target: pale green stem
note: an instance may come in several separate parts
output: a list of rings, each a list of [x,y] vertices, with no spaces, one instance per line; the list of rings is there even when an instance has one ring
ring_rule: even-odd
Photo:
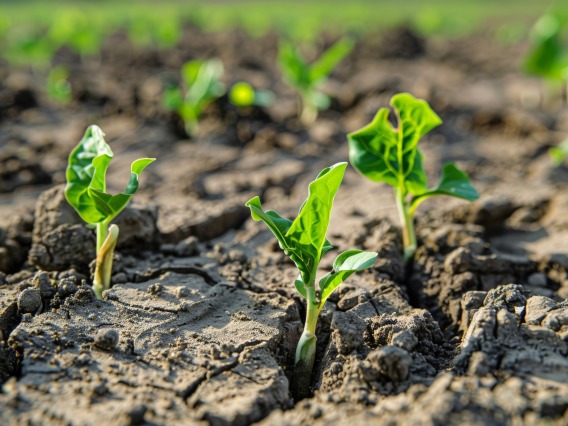
[[[98,223],[97,222],[96,229],[96,247],[97,253],[99,252],[106,238],[107,238],[109,226],[109,222],[107,221],[103,221]]]
[[[303,398],[309,395],[313,367],[315,359],[316,345],[317,340],[316,333],[317,322],[320,310],[315,291],[315,283],[314,281],[305,287],[307,291],[306,318],[303,332],[298,343],[296,350],[293,383],[293,393],[297,399]]]
[[[111,225],[107,232],[106,237],[97,252],[96,263],[93,285],[93,289],[97,298],[101,300],[103,291],[110,289],[111,283],[112,268],[114,251],[116,246],[119,233],[119,228],[115,225]]]
[[[413,258],[417,248],[417,243],[413,218],[405,201],[405,191],[400,187],[395,190],[396,203],[401,223],[403,240],[404,253],[403,257],[405,264],[408,264]]]
[[[318,113],[318,109],[313,103],[308,100],[310,98],[306,94],[300,93],[299,101],[300,105],[301,114],[300,115],[300,121],[305,125],[309,125],[313,124],[316,120]]]

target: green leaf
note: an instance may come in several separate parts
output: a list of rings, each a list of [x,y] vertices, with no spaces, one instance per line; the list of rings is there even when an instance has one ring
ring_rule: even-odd
[[[310,86],[309,69],[303,58],[299,54],[295,46],[288,42],[282,41],[279,47],[278,58],[278,62],[283,74],[283,76],[286,81],[297,89],[305,89]]]
[[[225,90],[220,80],[223,73],[223,66],[221,61],[217,59],[211,59],[206,61],[192,61],[184,65],[182,72],[189,86],[185,99],[187,103],[204,105],[221,96]]]
[[[359,250],[349,250],[342,253],[334,260],[333,271],[325,275],[319,282],[321,292],[320,305],[322,308],[326,301],[335,289],[351,275],[356,272],[373,266],[377,258],[378,254],[374,252],[366,252]]]
[[[471,201],[478,199],[479,195],[477,191],[473,186],[467,174],[458,168],[452,163],[446,163],[443,167],[442,175],[438,185],[424,193],[413,198],[410,205],[410,213],[413,214],[418,205],[423,201],[434,196],[441,195],[447,195]]]
[[[421,138],[430,131],[441,124],[441,120],[425,101],[417,99],[407,93],[394,95],[390,102],[397,116],[398,127],[393,127],[389,120],[389,109],[385,108],[380,109],[371,123],[363,128],[348,135],[350,160],[352,164],[361,174],[374,181],[387,183],[395,188],[400,187],[406,192],[417,195],[427,191],[427,179],[422,164],[422,155],[417,146]]]
[[[131,166],[131,175],[126,187],[124,193],[113,196],[106,193],[106,172],[114,154],[104,140],[104,134],[98,126],[92,125],[87,130],[83,138],[71,153],[66,173],[67,184],[65,190],[65,195],[68,202],[77,212],[86,223],[94,224],[111,220],[122,211],[132,196],[138,189],[140,173],[156,159],[150,158],[144,158],[134,161]]]
[[[531,32],[531,36],[533,44],[531,49],[525,57],[523,67],[527,73],[558,81],[567,80],[566,71],[568,68],[568,51],[565,42],[562,38],[562,32],[566,24],[567,20],[563,17],[557,14],[546,14],[540,18],[534,26]]]
[[[355,44],[354,40],[349,37],[344,37],[338,41],[325,51],[321,55],[311,66],[309,72],[309,78],[313,85],[315,84],[329,75],[335,68],[352,50]]]
[[[279,242],[280,246],[283,250],[287,250],[289,247],[288,241],[285,235],[292,223],[292,221],[286,218],[281,217],[277,212],[270,210],[264,211],[259,197],[255,196],[244,205],[250,208],[252,218],[256,221],[263,221],[268,226]]]
[[[257,196],[247,202],[245,205],[250,208],[252,218],[256,221],[263,221],[272,232],[277,239],[280,246],[296,265],[303,274],[310,273],[310,260],[300,255],[301,251],[289,237],[285,236],[293,222],[286,218],[281,217],[277,212],[270,210],[264,211],[260,202],[260,198]],[[326,240],[322,251],[322,255],[334,247]]]
[[[164,102],[172,108],[176,110],[185,123],[186,131],[190,134],[194,132],[201,113],[209,104],[221,96],[225,93],[225,88],[220,80],[223,74],[223,65],[221,61],[217,59],[212,59],[208,60],[196,60],[186,62],[182,67],[180,72],[185,83],[186,89],[184,95],[177,96],[175,92],[165,91]]]
[[[310,275],[313,279],[326,242],[326,234],[329,222],[333,200],[343,178],[348,163],[342,162],[323,170],[314,181],[310,183],[308,197],[301,207],[298,215],[287,232],[286,237],[293,241],[296,252],[303,260],[307,264]]]
[[[170,110],[178,111],[183,104],[183,96],[179,88],[175,87],[167,87],[164,91],[162,102],[165,107]]]
[[[339,163],[331,167],[324,169],[309,186],[309,193],[308,197],[301,207],[297,218],[293,221],[283,218],[273,211],[264,211],[258,196],[251,199],[245,205],[250,208],[252,218],[257,221],[261,220],[268,226],[279,242],[280,246],[296,265],[300,271],[303,283],[312,283],[315,279],[315,275],[322,255],[333,247],[325,237],[327,230],[333,200],[343,177],[347,163]]]

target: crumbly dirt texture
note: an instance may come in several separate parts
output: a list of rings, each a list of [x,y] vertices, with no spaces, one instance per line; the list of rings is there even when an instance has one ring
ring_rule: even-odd
[[[568,424],[568,166],[553,167],[546,151],[568,134],[568,107],[538,81],[520,74],[519,67],[526,45],[501,45],[486,32],[460,40],[421,39],[406,28],[365,37],[337,68],[324,88],[335,100],[309,128],[297,122],[295,94],[281,82],[275,63],[278,39],[273,35],[254,40],[238,30],[210,35],[188,27],[178,48],[168,51],[133,48],[121,32],[108,39],[99,58],[80,58],[62,49],[54,61],[68,65],[74,98],[68,106],[57,105],[45,97],[40,79],[0,62],[0,424],[23,425],[182,425],[359,425]],[[292,364],[306,308],[292,285],[297,272],[263,224],[251,221],[244,202],[259,194],[265,206],[292,218],[307,193],[307,185],[323,167],[348,159],[346,134],[367,123],[392,95],[405,90],[427,100],[445,122],[421,143],[432,184],[446,161],[455,161],[468,172],[482,196],[474,203],[441,197],[425,202],[417,212],[418,251],[412,267],[405,268],[392,188],[367,181],[350,168],[337,195],[328,236],[338,252],[354,247],[379,252],[376,267],[353,276],[332,295],[320,317],[312,397],[297,401],[290,392]],[[94,234],[65,202],[63,191],[67,155],[90,123],[101,125],[116,156],[108,172],[111,190],[120,190],[128,178],[130,161],[143,156],[159,158],[144,173],[135,201],[116,219],[121,231],[114,263],[113,288],[96,301],[90,285],[95,246]],[[268,108],[236,109],[223,97],[207,109],[196,136],[188,139],[178,118],[161,107],[162,87],[178,78],[178,69],[188,58],[219,57],[226,67],[226,84],[241,80],[276,93],[278,101]],[[321,274],[331,270],[334,255],[330,252],[321,263]]]

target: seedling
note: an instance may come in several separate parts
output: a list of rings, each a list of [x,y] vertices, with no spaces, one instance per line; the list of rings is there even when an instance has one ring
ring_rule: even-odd
[[[130,178],[123,193],[115,195],[111,195],[106,192],[106,171],[113,157],[110,146],[106,144],[102,130],[97,125],[91,125],[86,131],[82,139],[70,154],[66,175],[67,184],[65,190],[65,196],[70,205],[74,208],[82,219],[89,224],[96,226],[96,241],[97,255],[93,286],[96,295],[100,300],[103,291],[110,288],[113,256],[119,232],[118,226],[110,223],[126,206],[139,187],[139,174],[150,164],[156,160],[152,158],[142,158],[132,162]]]
[[[549,154],[551,158],[554,167],[559,167],[565,160],[568,156],[568,139],[567,139],[557,146],[553,147],[549,149]]]
[[[332,246],[326,238],[333,200],[342,180],[347,164],[343,162],[323,170],[309,186],[308,197],[301,207],[297,217],[294,221],[281,217],[276,212],[263,210],[259,197],[255,197],[245,204],[251,209],[252,218],[257,221],[263,220],[278,240],[280,246],[301,272],[294,283],[297,290],[306,300],[307,311],[304,329],[296,349],[294,375],[293,382],[297,398],[308,394],[316,350],[316,328],[318,317],[326,301],[335,289],[353,273],[372,266],[377,258],[377,253],[349,250],[342,253],[335,259],[332,271],[319,279],[319,293],[316,288],[316,275],[321,258]]]
[[[223,71],[223,66],[220,60],[216,59],[212,59],[204,61],[198,60],[190,61],[184,64],[181,69],[181,75],[185,85],[184,92],[179,88],[167,88],[164,95],[164,103],[166,107],[177,112],[184,122],[186,133],[190,136],[194,134],[197,129],[199,118],[206,106],[225,93],[224,85],[220,81]]]
[[[324,52],[321,55],[318,59],[311,64],[307,64],[305,60],[298,52],[295,46],[287,42],[282,42],[280,46],[278,59],[283,75],[285,81],[298,91],[300,102],[300,120],[306,124],[310,124],[315,121],[319,110],[324,110],[328,108],[330,104],[330,98],[319,90],[329,74],[333,71],[339,62],[350,53],[354,45],[353,39],[346,37],[337,42]]]
[[[274,95],[272,92],[265,90],[256,90],[249,84],[245,82],[236,82],[231,88],[229,94],[229,101],[237,107],[246,108],[246,107],[255,106],[264,107],[274,103]]]
[[[527,73],[541,77],[553,83],[561,83],[566,90],[568,81],[568,47],[567,43],[568,19],[559,14],[549,13],[541,17],[534,26],[531,32],[531,37],[533,45],[531,49],[525,58],[523,66]],[[568,92],[565,92],[563,96],[568,97]]]
[[[49,97],[58,103],[65,104],[71,100],[71,86],[68,80],[69,73],[66,67],[59,65],[51,69],[46,82],[46,91]]]
[[[398,124],[396,128],[389,122],[389,108],[383,108],[379,110],[370,124],[348,135],[350,162],[359,173],[373,181],[387,183],[395,189],[396,203],[402,225],[404,252],[404,259],[406,263],[413,258],[417,245],[413,219],[416,208],[426,199],[439,195],[448,195],[471,201],[477,199],[479,195],[471,183],[467,174],[451,163],[444,164],[440,182],[434,188],[428,188],[427,177],[423,168],[423,155],[417,146],[421,137],[442,123],[442,121],[426,102],[415,98],[406,92],[393,96],[390,103],[396,113]]]

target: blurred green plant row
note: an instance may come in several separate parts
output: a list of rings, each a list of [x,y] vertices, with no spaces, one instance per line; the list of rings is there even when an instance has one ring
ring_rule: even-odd
[[[450,0],[437,0],[426,2],[420,0],[382,1],[359,0],[354,2],[279,0],[269,2],[235,1],[214,2],[169,0],[158,4],[142,1],[127,0],[113,2],[106,0],[85,2],[34,0],[9,1],[3,0],[0,4],[0,50],[4,58],[15,64],[47,65],[55,51],[64,45],[83,55],[98,53],[105,37],[120,28],[125,29],[134,45],[154,45],[164,48],[174,47],[181,36],[182,25],[189,22],[209,32],[241,27],[253,36],[260,36],[272,30],[288,38],[306,41],[313,39],[323,31],[362,33],[406,22],[422,34],[458,37],[470,33],[488,20],[497,20],[501,23],[495,31],[495,37],[503,41],[516,41],[526,36],[529,25],[550,6],[550,2],[529,0],[462,0],[458,2]],[[568,10],[568,5],[559,6]]]

